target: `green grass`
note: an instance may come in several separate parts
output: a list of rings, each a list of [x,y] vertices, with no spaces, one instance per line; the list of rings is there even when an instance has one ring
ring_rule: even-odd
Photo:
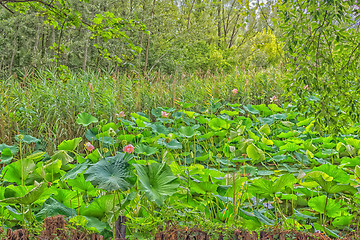
[[[201,111],[220,102],[237,102],[243,104],[255,104],[268,103],[271,96],[281,96],[282,73],[277,69],[269,69],[260,71],[239,69],[227,74],[220,72],[213,73],[205,72],[199,72],[187,75],[181,74],[164,75],[160,73],[154,73],[148,77],[138,76],[134,73],[120,74],[101,71],[78,73],[74,73],[67,84],[58,79],[53,71],[46,69],[41,71],[19,74],[0,81],[0,142],[12,144],[14,140],[14,136],[19,133],[28,134],[42,139],[48,143],[47,149],[53,151],[58,144],[66,139],[71,139],[82,134],[82,129],[74,123],[78,113],[87,112],[92,114],[101,119],[113,120],[116,113],[123,111],[128,114],[132,112],[140,112],[148,113],[155,107],[173,107],[178,108],[177,102],[188,102],[196,104],[192,110]],[[240,92],[235,95],[230,91],[236,87]]]

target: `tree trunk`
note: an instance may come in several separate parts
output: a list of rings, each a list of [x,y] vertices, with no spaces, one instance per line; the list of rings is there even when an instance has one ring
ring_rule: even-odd
[[[220,48],[221,38],[221,0],[220,3],[218,1],[217,5],[218,21],[218,45]]]
[[[119,216],[116,222],[115,231],[115,240],[125,240],[126,234],[126,224],[127,218],[124,216]]]
[[[237,24],[240,17],[240,14],[237,14],[237,17],[235,22],[234,25],[230,39],[228,48],[231,48],[235,38]]]

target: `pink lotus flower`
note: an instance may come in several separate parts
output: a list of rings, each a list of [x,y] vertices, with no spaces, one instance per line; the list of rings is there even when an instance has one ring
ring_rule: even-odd
[[[125,111],[121,111],[117,114],[115,114],[115,117],[118,117],[116,118],[120,117],[124,117],[127,115],[123,112]]]
[[[161,111],[161,116],[166,118],[169,117],[169,113],[168,113],[165,111]]]
[[[234,94],[237,94],[238,92],[238,88],[237,90],[236,88],[232,90],[233,95]]]
[[[123,152],[131,153],[134,152],[134,146],[130,144],[127,145],[123,147]]]
[[[271,98],[270,99],[271,104],[272,103],[278,101],[277,97],[275,95]]]
[[[305,90],[309,90],[309,86],[307,85],[305,86],[304,87]]]
[[[84,144],[85,148],[90,152],[92,152],[95,148],[90,142],[86,142],[88,143]]]

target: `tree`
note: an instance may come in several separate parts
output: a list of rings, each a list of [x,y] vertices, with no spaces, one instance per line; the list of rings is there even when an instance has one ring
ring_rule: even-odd
[[[287,85],[289,89],[289,95],[295,94],[297,100],[297,107],[309,115],[315,116],[318,124],[324,131],[334,133],[339,132],[344,126],[359,121],[360,117],[360,87],[358,70],[360,66],[360,38],[358,21],[359,17],[355,0],[342,1],[338,0],[302,0],[290,1],[284,0],[278,5],[281,21],[280,26],[283,31],[283,39],[286,43],[288,68]]]

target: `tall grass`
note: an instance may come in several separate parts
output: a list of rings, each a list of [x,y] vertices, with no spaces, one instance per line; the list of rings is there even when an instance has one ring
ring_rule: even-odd
[[[63,140],[81,136],[83,130],[75,122],[78,113],[85,112],[91,113],[98,118],[112,120],[118,112],[123,111],[127,114],[140,111],[149,114],[152,108],[160,107],[178,107],[177,102],[187,102],[196,104],[192,110],[201,111],[215,101],[248,104],[255,104],[268,103],[271,97],[275,95],[279,97],[282,93],[282,74],[278,69],[252,70],[237,69],[231,73],[225,74],[220,71],[215,73],[205,72],[196,72],[192,74],[181,74],[164,75],[159,72],[155,72],[147,77],[139,76],[132,72],[125,74],[113,73],[101,71],[74,73],[68,83],[64,83],[57,78],[54,71],[48,69],[24,73],[0,81],[0,143],[12,144],[15,135],[20,133],[27,134],[43,139],[48,144],[47,150],[52,151]],[[235,95],[230,91],[236,87],[240,92]]]

